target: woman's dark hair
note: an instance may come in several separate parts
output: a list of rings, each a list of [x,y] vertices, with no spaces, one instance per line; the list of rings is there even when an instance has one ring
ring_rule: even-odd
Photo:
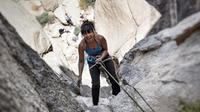
[[[87,20],[83,22],[81,26],[81,33],[82,35],[86,33],[94,32],[95,30],[94,23],[90,21]]]

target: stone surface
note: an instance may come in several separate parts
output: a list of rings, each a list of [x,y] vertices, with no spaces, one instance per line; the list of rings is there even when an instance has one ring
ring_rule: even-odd
[[[169,32],[163,33],[165,30],[158,33],[149,37],[141,41],[137,44],[127,53],[122,61],[119,72],[125,81],[124,85],[128,85],[131,87],[135,87],[144,97],[153,108],[155,111],[162,112],[177,112],[178,109],[180,109],[180,101],[189,102],[194,102],[199,100],[200,96],[200,88],[196,85],[200,85],[200,62],[199,58],[200,54],[200,40],[199,36],[200,32],[199,26],[200,28],[200,13],[197,13],[185,19],[172,28],[170,29],[165,29]],[[136,99],[145,110],[150,111],[148,107],[142,102],[141,98],[139,98],[133,89],[130,93],[134,94]],[[159,44],[153,51],[151,47],[153,45],[148,42],[154,43],[158,41],[163,44]],[[184,40],[180,43],[176,39],[184,36]],[[128,107],[124,109],[128,109],[133,103],[127,104],[123,104]],[[121,105],[126,100],[120,100],[119,104]],[[117,106],[114,108],[118,111],[122,111]],[[146,46],[147,50],[143,51],[143,46]],[[162,41],[163,37],[168,37],[166,38]],[[135,110],[129,112],[135,112]],[[188,22],[192,20],[192,22]]]
[[[40,16],[44,11],[45,13],[45,11],[40,0],[20,0],[18,1],[20,5],[24,7],[29,13],[35,16]]]
[[[0,11],[14,28],[15,28],[18,33],[27,44],[36,51],[40,54],[41,54],[47,51],[51,45],[51,44],[47,36],[42,29],[41,25],[39,23],[36,19],[35,16],[32,15],[26,10],[20,4],[13,0],[1,0],[0,3]]]
[[[159,19],[160,15],[155,9],[144,0],[122,0],[124,1],[118,0],[96,0],[95,9],[95,22],[96,28],[98,33],[102,34],[107,40],[109,51],[112,55],[116,55],[120,61],[122,57],[131,47],[132,46],[139,41],[144,38],[156,21]]]
[[[78,103],[71,95],[67,85],[60,80],[49,66],[41,59],[37,53],[26,44],[24,42],[17,33],[15,29],[6,21],[4,17],[0,13],[0,48],[1,46],[0,55],[0,96],[0,111],[3,112],[50,112],[48,111],[55,112],[80,112],[83,110]]]
[[[57,8],[59,4],[57,3],[59,3],[58,0],[41,0],[41,2],[43,6],[44,9],[48,11],[53,11]]]
[[[200,14],[195,12],[199,11],[200,2],[197,0],[187,1],[189,0],[171,0],[167,1],[163,0],[108,0],[97,0],[95,12],[91,8],[84,12],[85,17],[93,20],[93,14],[95,14],[95,19],[96,26],[98,33],[103,34],[107,39],[110,53],[122,58],[125,53],[119,69],[120,77],[122,77],[122,85],[138,102],[143,107],[145,111],[150,112],[149,108],[144,103],[133,88],[134,86],[153,108],[157,112],[177,112],[180,107],[179,102],[182,101],[191,103],[200,100],[200,87],[199,89],[200,81],[199,74],[200,62],[199,58],[200,54],[199,38],[200,32]],[[126,94],[123,90],[116,96],[112,96],[110,87],[102,87],[101,89],[99,106],[92,106],[91,89],[88,84],[91,84],[90,76],[88,71],[84,73],[83,84],[87,84],[87,86],[83,86],[80,91],[76,84],[77,80],[77,60],[78,56],[77,51],[77,46],[81,36],[75,36],[73,33],[75,26],[66,26],[65,22],[64,13],[66,12],[71,16],[72,20],[76,24],[80,24],[78,0],[43,0],[43,4],[47,4],[46,8],[56,16],[55,23],[48,23],[42,31],[40,26],[34,26],[35,19],[18,4],[19,0],[0,1],[0,11],[15,28],[22,38],[20,40],[13,29],[2,19],[0,34],[1,38],[0,44],[1,48],[0,57],[0,91],[0,111],[19,112],[46,112],[50,111],[57,112],[74,112],[78,111],[95,112],[140,112],[140,110]],[[37,15],[43,11],[41,8],[41,2],[32,0],[21,0],[20,4],[30,11],[30,6],[34,6]],[[45,46],[49,45],[45,37],[49,38],[52,44],[52,51],[42,56],[47,63],[46,65],[39,57],[36,52],[33,52],[27,45],[22,42],[22,39],[38,52],[44,52]],[[71,33],[64,33],[60,38],[58,30],[63,28]],[[101,79],[101,87],[106,82]],[[192,17],[185,18],[193,13]],[[160,20],[154,25],[161,15]],[[88,70],[87,64],[84,69]],[[46,33],[41,33],[44,29]],[[31,33],[34,38],[30,38]],[[148,4],[152,4],[155,8]],[[28,36],[30,40],[26,40]],[[76,96],[80,94],[83,96]],[[53,69],[51,70],[48,65]],[[150,35],[145,38],[146,35]]]
[[[191,0],[193,1],[185,0],[146,0],[146,1],[157,9],[157,11],[159,11],[162,16],[161,17],[156,23],[148,34],[148,35],[152,34],[156,34],[157,33],[161,30],[175,26],[176,24],[188,16],[189,16],[199,11],[200,11],[200,1],[198,0]]]

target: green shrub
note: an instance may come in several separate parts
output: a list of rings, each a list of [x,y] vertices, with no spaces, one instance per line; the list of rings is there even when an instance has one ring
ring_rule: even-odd
[[[87,6],[91,6],[94,7],[95,3],[96,0],[80,0],[79,3],[80,8],[83,10],[87,9],[89,7]]]
[[[43,27],[45,24],[53,21],[55,17],[53,15],[49,15],[48,12],[45,12],[40,15],[41,16],[36,17],[36,18]]]
[[[200,112],[200,101],[199,101],[192,103],[188,104],[190,103],[186,103],[182,101],[181,100],[180,105],[181,108],[179,112]]]
[[[78,36],[81,30],[79,26],[76,26],[73,33],[74,33],[74,35]]]

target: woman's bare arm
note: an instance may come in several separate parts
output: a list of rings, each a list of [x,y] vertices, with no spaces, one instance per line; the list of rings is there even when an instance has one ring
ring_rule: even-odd
[[[82,74],[84,66],[84,49],[82,44],[79,44],[78,49],[79,56],[78,67],[79,75],[78,84],[79,88],[81,83],[82,78]]]

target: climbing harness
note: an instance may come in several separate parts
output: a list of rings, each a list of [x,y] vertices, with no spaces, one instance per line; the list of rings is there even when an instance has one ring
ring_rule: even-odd
[[[106,68],[105,69],[104,62],[105,62],[109,60],[112,60],[112,58],[108,58],[102,61],[98,61],[100,62],[96,63],[89,68],[90,69],[91,69],[98,64],[106,71],[107,75],[109,75],[120,87],[131,99],[140,109],[142,112],[146,112],[138,103],[125,89],[125,88],[121,86],[117,80],[112,76]],[[151,110],[152,112],[156,112],[154,110],[147,102],[144,98],[139,92],[138,90],[137,92],[137,89],[133,87],[132,87],[136,92],[142,99]]]

